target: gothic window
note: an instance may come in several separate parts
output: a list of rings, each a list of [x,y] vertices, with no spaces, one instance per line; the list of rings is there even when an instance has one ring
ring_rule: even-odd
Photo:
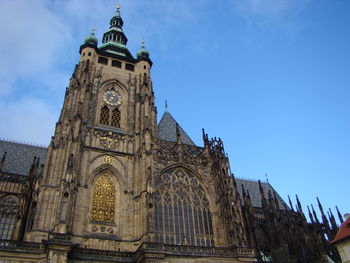
[[[115,187],[113,182],[111,178],[106,174],[103,175],[99,176],[94,184],[93,191],[93,198],[92,213],[91,218],[93,221],[108,222],[115,222]]]
[[[185,169],[179,168],[169,170],[160,176],[156,182],[155,203],[155,227],[158,242],[170,244],[176,244],[200,246],[214,246],[211,214],[209,208],[209,203],[203,188],[195,177]]]
[[[120,112],[118,108],[116,108],[112,111],[111,122],[111,126],[116,127],[120,127],[120,122],[121,116]]]
[[[109,119],[110,111],[107,106],[103,106],[105,107],[102,107],[100,115],[100,123],[103,125],[109,125]]]
[[[18,212],[18,206],[16,201],[11,195],[0,200],[0,239],[11,239],[11,238],[16,221],[16,217]]]

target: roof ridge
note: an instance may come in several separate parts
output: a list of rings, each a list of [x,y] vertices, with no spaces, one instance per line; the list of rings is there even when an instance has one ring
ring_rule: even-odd
[[[234,175],[235,179],[249,181],[254,182],[258,182],[260,181],[262,183],[268,184],[268,182],[263,181],[256,179],[247,178],[245,177],[235,176]]]
[[[48,148],[48,146],[46,145],[40,144],[38,143],[28,142],[12,139],[4,138],[0,137],[0,141],[2,141],[12,143],[23,145],[25,145],[35,147],[44,148]]]

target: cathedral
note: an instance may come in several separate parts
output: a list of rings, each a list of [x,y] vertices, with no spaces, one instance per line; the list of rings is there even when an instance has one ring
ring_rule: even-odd
[[[290,199],[288,205],[268,182],[238,179],[232,174],[222,141],[216,138],[210,139],[203,129],[203,146],[197,146],[169,112],[165,112],[158,124],[151,74],[152,63],[149,52],[142,46],[135,58],[129,51],[126,45],[128,40],[123,31],[123,21],[118,7],[99,45],[94,33],[87,37],[79,49],[80,57],[66,89],[63,106],[48,148],[1,140],[0,144],[0,262],[143,262],[147,263],[170,262],[340,262],[339,254],[329,241],[333,240],[338,228],[335,218],[331,211],[326,213],[319,202],[321,220],[313,208],[309,209],[307,220],[298,198],[294,207]]]

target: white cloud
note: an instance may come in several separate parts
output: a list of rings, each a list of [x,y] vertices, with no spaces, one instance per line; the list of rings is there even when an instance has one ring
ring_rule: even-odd
[[[52,112],[50,105],[46,104],[38,99],[32,98],[26,98],[18,101],[9,103],[5,102],[0,102],[0,117],[1,121],[0,123],[1,137],[4,138],[18,140],[28,142],[39,143],[47,146],[53,134],[56,120],[57,120],[57,112]]]
[[[11,87],[15,81],[22,77],[28,76],[43,71],[51,69],[54,62],[60,55],[58,53],[60,49],[64,47],[70,37],[70,33],[68,25],[64,24],[57,15],[50,11],[43,0],[31,0],[30,3],[25,0],[19,0],[15,1],[9,0],[4,0],[0,2],[0,25],[1,23],[0,32],[2,39],[0,43],[0,80],[1,78],[0,94],[4,95],[11,91]]]

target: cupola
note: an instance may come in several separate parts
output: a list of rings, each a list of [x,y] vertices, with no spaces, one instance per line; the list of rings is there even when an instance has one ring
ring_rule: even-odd
[[[137,57],[138,59],[143,58],[147,58],[147,60],[150,56],[150,55],[149,51],[145,49],[144,41],[141,42],[142,45],[140,49],[137,53]]]
[[[95,36],[95,32],[94,34],[95,29],[92,29],[92,30],[91,34],[87,37],[85,38],[84,43],[85,44],[91,44],[95,46],[99,45],[98,44],[98,40]]]

